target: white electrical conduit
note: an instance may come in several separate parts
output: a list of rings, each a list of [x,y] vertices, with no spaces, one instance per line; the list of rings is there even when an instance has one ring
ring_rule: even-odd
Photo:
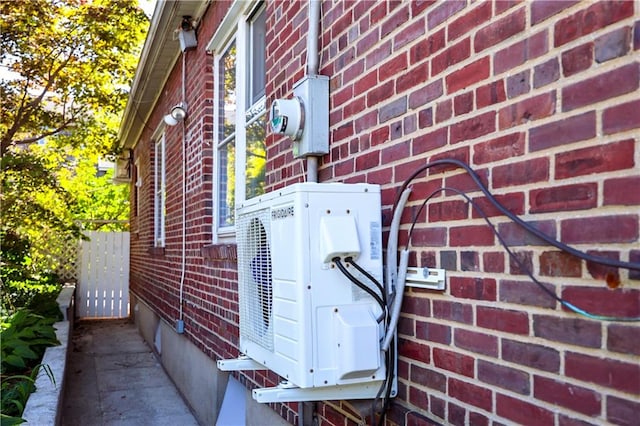
[[[412,190],[409,186],[403,192],[394,212],[390,228],[387,249],[387,258],[386,271],[385,290],[387,295],[393,294],[397,273],[397,260],[398,236],[401,216],[409,196],[410,196]]]
[[[179,320],[183,322],[183,302],[184,288],[186,269],[186,120],[183,119],[181,124],[182,134],[182,246],[181,273],[179,295]],[[182,101],[183,107],[186,107],[186,52],[182,52]]]
[[[320,18],[320,7],[321,5],[319,0],[309,0],[309,31],[307,37],[307,75],[317,75],[319,66],[319,55],[318,42]]]
[[[399,319],[406,279],[409,256],[409,251],[405,249],[401,251],[400,262],[397,279],[396,292],[393,303],[390,322],[387,328],[385,339],[382,345],[382,351],[388,351],[392,339],[395,334],[395,330]]]
[[[389,325],[387,328],[385,338],[382,347],[384,351],[388,350],[391,340],[395,333],[395,328],[399,319],[400,309],[402,302],[408,262],[408,250],[404,250],[401,255],[401,264],[397,270],[397,260],[398,238],[401,216],[412,190],[409,186],[403,192],[393,214],[392,222],[390,228],[387,249],[387,258],[385,288],[384,290],[389,296],[392,291],[395,297],[388,297],[389,303],[392,303],[389,310],[392,311]]]
[[[319,66],[319,52],[318,43],[320,20],[320,12],[321,4],[319,0],[309,0],[309,14],[308,18],[309,24],[309,31],[307,37],[307,75],[317,75]],[[306,156],[307,166],[307,182],[318,182],[318,158],[315,156]]]
[[[308,20],[307,49],[307,75],[317,75],[319,66],[319,56],[318,41],[320,21],[320,7],[321,5],[319,0],[309,0],[308,13]],[[306,156],[307,168],[307,174],[306,181],[315,183],[318,182],[318,158],[315,156]],[[304,404],[301,403],[299,407],[299,418],[304,420]]]
[[[318,157],[314,156],[306,156],[307,166],[307,175],[306,182],[314,182],[314,183],[318,182]]]

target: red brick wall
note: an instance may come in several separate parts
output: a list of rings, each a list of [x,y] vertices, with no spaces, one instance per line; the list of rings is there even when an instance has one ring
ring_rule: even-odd
[[[383,220],[388,226],[397,189],[416,168],[436,159],[453,158],[469,163],[502,204],[541,231],[589,253],[626,261],[640,262],[639,233],[640,192],[639,87],[640,13],[637,2],[511,1],[323,2],[320,73],[330,77],[330,153],[320,160],[320,181],[367,182],[383,185]],[[640,330],[637,324],[594,321],[567,311],[533,284],[519,265],[508,256],[482,218],[460,196],[439,193],[422,212],[412,242],[412,265],[446,268],[449,288],[443,293],[407,289],[399,329],[399,393],[389,413],[388,424],[426,424],[428,419],[447,424],[635,424],[640,407]],[[189,117],[186,122],[187,176],[187,268],[185,286],[185,334],[206,353],[215,359],[237,356],[238,318],[234,245],[211,245],[213,158],[212,134],[213,60],[204,49],[230,4],[213,2],[199,27],[199,49],[187,53]],[[443,185],[463,190],[484,209],[520,261],[553,293],[595,314],[627,317],[640,316],[640,273],[585,262],[545,244],[502,216],[462,171],[449,166],[420,175],[403,218],[401,244],[406,244],[409,225],[425,196]],[[134,155],[141,157],[144,182],[139,216],[132,218],[131,287],[171,323],[177,318],[180,276],[182,178],[181,125],[167,132],[167,248],[153,252],[153,186],[151,133],[171,106],[179,101],[182,63],[179,59]],[[293,0],[267,3],[267,100],[289,96],[305,68],[306,2]],[[268,189],[303,180],[303,163],[293,158],[290,140],[268,134]],[[319,404],[320,425],[351,425],[358,419],[348,404]],[[250,387],[274,384],[279,380],[272,374],[253,372],[241,377]],[[273,406],[285,418],[295,423],[297,404]]]

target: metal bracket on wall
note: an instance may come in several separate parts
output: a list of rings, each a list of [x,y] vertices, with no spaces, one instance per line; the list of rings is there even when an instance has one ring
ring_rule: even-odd
[[[241,356],[236,359],[232,359],[218,360],[217,365],[218,369],[222,371],[229,371],[252,370],[265,370],[268,368],[263,365],[246,356]]]
[[[252,393],[253,399],[260,403],[285,402],[294,402],[336,400],[365,399],[371,399],[375,398],[383,382],[381,381],[373,381],[366,383],[360,383],[322,387],[304,388],[300,388],[287,381],[283,381],[276,387],[253,389]]]
[[[446,286],[445,279],[445,269],[439,269],[423,267],[420,268],[416,267],[408,267],[407,270],[406,281],[405,285],[408,287],[413,287],[434,290],[445,290]]]

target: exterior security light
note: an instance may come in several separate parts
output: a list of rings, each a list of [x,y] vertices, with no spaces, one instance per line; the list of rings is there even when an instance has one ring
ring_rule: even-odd
[[[168,114],[164,116],[164,123],[170,126],[174,126],[179,123],[178,122],[178,121],[173,118],[170,114]]]
[[[186,108],[183,103],[176,105],[171,109],[170,113],[164,116],[164,122],[170,126],[174,126],[180,122],[184,120],[187,114]]]
[[[185,108],[183,104],[180,104],[173,107],[170,113],[171,117],[173,118],[177,121],[181,121],[185,118],[187,113]]]

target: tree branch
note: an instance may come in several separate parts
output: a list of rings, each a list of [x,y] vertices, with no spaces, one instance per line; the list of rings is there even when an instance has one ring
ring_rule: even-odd
[[[75,116],[63,122],[63,124],[53,131],[47,132],[18,141],[12,141],[18,131],[28,120],[32,112],[39,106],[46,95],[54,84],[56,79],[60,73],[70,62],[77,48],[73,48],[67,57],[55,68],[55,61],[52,61],[47,80],[47,84],[43,87],[38,96],[34,98],[25,105],[25,102],[28,98],[28,91],[30,79],[27,79],[23,87],[23,95],[17,112],[16,113],[13,124],[2,138],[0,149],[0,154],[4,155],[10,146],[36,142],[44,137],[53,135],[58,133],[67,127],[75,118]]]
[[[73,123],[74,119],[70,119],[65,121],[62,125],[57,128],[53,130],[41,133],[40,135],[14,141],[12,141],[12,145],[25,145],[37,142],[38,141],[49,136],[52,136],[57,134],[69,127],[69,125]]]

